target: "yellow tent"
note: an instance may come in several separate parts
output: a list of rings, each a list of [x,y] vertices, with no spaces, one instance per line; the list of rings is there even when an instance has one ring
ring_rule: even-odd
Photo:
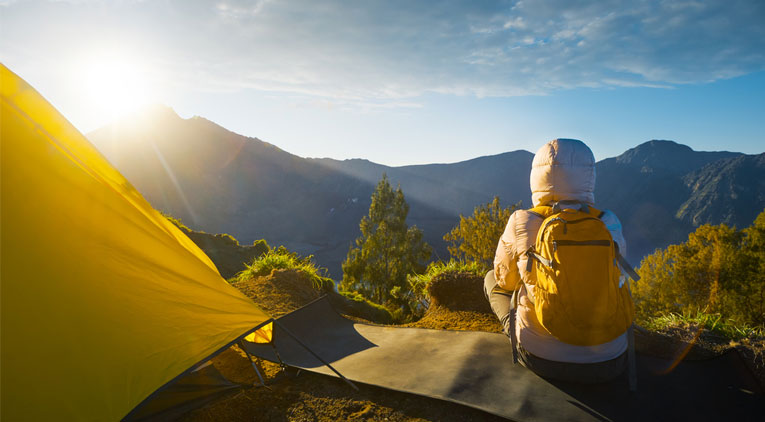
[[[10,421],[77,420],[117,421],[121,419],[161,387],[267,322],[270,317],[225,281],[207,256],[190,240],[149,205],[136,189],[61,115],[40,94],[4,66],[0,65],[2,112],[0,116],[1,171],[0,280],[0,418]]]

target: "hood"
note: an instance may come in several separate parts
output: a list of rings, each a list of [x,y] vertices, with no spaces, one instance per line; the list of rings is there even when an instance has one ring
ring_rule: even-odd
[[[589,147],[579,140],[561,138],[550,141],[538,150],[533,160],[530,176],[530,185],[532,193],[532,202],[535,207],[552,201],[571,200],[580,201],[594,206],[595,168],[595,158]]]

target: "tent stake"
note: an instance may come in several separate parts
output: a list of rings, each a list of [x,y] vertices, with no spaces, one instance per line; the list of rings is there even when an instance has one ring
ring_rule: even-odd
[[[309,352],[322,363],[330,369],[355,390],[359,391],[358,387],[345,377],[327,362],[320,357],[314,352],[305,344],[281,324],[278,320],[273,320],[274,324],[278,325],[283,331],[291,337],[299,344]]]

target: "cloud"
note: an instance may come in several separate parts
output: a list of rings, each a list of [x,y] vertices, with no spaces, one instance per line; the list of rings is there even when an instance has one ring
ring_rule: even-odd
[[[269,1],[270,0],[257,0],[244,3],[240,2],[220,1],[215,4],[216,13],[222,16],[237,20],[239,19],[256,16]]]
[[[539,94],[581,87],[664,87],[707,82],[765,70],[765,3],[759,0],[687,1],[581,1],[413,2],[406,0],[362,2],[297,0],[249,1],[199,1],[74,3],[6,2],[0,22],[5,28],[0,53],[12,53],[19,43],[33,48],[38,55],[54,55],[78,46],[106,39],[146,51],[172,82],[192,90],[231,91],[246,89],[280,92],[379,106],[382,101],[400,105],[429,92],[481,96],[509,96]],[[43,35],[22,34],[35,26]],[[44,42],[59,36],[57,42]]]

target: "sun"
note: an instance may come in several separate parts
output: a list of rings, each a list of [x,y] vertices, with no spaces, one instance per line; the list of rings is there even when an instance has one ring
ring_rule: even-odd
[[[106,119],[113,120],[138,109],[153,101],[149,73],[145,64],[137,58],[125,55],[109,54],[91,56],[79,62],[77,72],[77,90],[81,93],[83,102],[87,103],[92,112],[101,116]]]

